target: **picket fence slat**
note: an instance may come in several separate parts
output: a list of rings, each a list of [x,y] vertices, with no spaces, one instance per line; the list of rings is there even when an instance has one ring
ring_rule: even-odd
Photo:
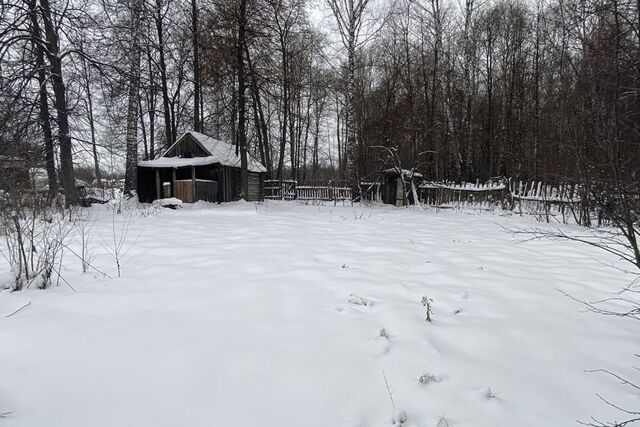
[[[298,185],[296,181],[265,180],[265,198],[272,200],[290,200],[313,201],[347,201],[352,200],[352,193],[351,188],[337,185],[332,185],[332,182],[328,182],[323,185]]]

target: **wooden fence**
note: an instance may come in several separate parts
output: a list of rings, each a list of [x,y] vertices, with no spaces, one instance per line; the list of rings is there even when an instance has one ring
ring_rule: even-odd
[[[485,209],[506,208],[506,204],[509,200],[509,188],[505,183],[497,182],[492,182],[484,184],[477,183],[462,183],[458,184],[450,182],[429,182],[419,186],[418,191],[421,203],[431,206],[446,208],[458,208],[469,207]]]
[[[511,208],[514,212],[535,214],[549,222],[551,217],[561,217],[565,224],[570,217],[578,224],[587,225],[591,224],[592,217],[599,217],[598,213],[594,203],[589,197],[583,197],[582,188],[576,184],[561,184],[553,185],[537,181],[525,182],[519,181],[510,183],[510,190],[512,198]]]
[[[373,202],[378,202],[383,203],[382,186],[380,182],[361,182],[360,185],[361,196],[363,200]]]
[[[519,214],[534,214],[548,221],[553,217],[566,222],[570,219],[579,224],[589,224],[595,217],[600,218],[593,203],[587,198],[581,197],[581,188],[575,184],[550,184],[539,181],[516,181],[504,178],[481,183],[425,182],[417,188],[418,196],[421,204],[443,209],[461,209],[466,208],[488,210],[509,210]],[[334,181],[308,182],[303,185],[291,180],[265,180],[265,198],[273,200],[334,201],[352,201],[352,190],[343,183]],[[378,182],[361,182],[361,195],[363,200],[382,203],[382,185]]]
[[[265,195],[265,199],[276,200],[294,200],[296,197],[296,181],[288,180],[265,180],[264,183]]]
[[[285,180],[265,180],[265,198],[273,200],[297,200],[310,201],[314,200],[321,201],[349,201],[353,198],[351,188],[345,186],[342,183],[329,181],[325,182],[314,182],[313,185],[298,185],[297,181]]]
[[[424,184],[419,187],[419,192],[421,203],[438,208],[453,209],[470,208],[492,210],[498,209],[509,210],[521,214],[531,214],[539,216],[548,221],[553,217],[561,217],[563,222],[567,222],[570,218],[578,224],[589,224],[592,218],[598,215],[592,202],[587,198],[582,197],[581,188],[575,184],[550,184],[539,181],[516,181],[503,179],[483,183],[462,183],[458,184],[449,182],[436,183],[432,182]]]

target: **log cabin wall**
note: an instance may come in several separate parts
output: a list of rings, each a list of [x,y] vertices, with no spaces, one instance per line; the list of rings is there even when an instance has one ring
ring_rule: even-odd
[[[163,197],[162,193],[164,183],[171,183],[171,195],[180,198],[186,202],[196,201],[201,193],[202,200],[225,202],[240,200],[241,190],[241,174],[239,168],[215,164],[174,168],[166,167],[160,168],[138,167],[138,194],[141,202],[151,202],[159,197]],[[246,201],[259,201],[264,200],[264,174],[249,172],[249,193]],[[177,189],[176,181],[182,181],[193,184],[190,188],[195,188],[195,199],[187,196],[184,192]],[[209,181],[217,184],[201,184],[202,189],[199,193],[195,182],[199,180]],[[216,185],[216,190],[208,187],[212,185]]]
[[[183,158],[204,157],[208,156],[208,154],[196,140],[190,135],[186,135],[173,147],[162,156],[165,157],[179,157]]]

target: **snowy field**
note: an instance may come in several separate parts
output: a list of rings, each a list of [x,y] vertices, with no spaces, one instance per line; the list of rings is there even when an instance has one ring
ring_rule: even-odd
[[[549,226],[524,218],[488,213],[422,211],[389,207],[311,206],[284,201],[261,204],[200,205],[133,215],[125,246],[128,250],[120,279],[104,243],[112,238],[112,216],[105,206],[93,208],[95,223],[91,232],[95,266],[113,278],[94,273],[81,274],[81,264],[67,253],[64,276],[77,293],[62,283],[46,291],[0,292],[0,414],[0,427],[175,426],[306,426],[359,427],[391,425],[394,412],[406,412],[406,426],[435,427],[571,426],[592,416],[606,420],[621,419],[620,413],[599,400],[596,393],[619,405],[638,410],[639,396],[607,375],[585,372],[604,368],[634,378],[634,352],[638,352],[636,322],[589,313],[559,291],[587,300],[603,299],[630,282],[633,276],[605,265],[616,261],[591,247],[568,241],[520,241],[502,227]],[[426,322],[422,296],[432,299],[433,323]],[[2,262],[0,280],[8,281],[7,266]],[[29,306],[9,317],[4,317],[30,302]],[[578,229],[562,226],[569,233]]]

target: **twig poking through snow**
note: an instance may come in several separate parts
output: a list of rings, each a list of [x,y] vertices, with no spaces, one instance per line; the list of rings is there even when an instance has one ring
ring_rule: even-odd
[[[432,314],[432,310],[431,305],[433,303],[433,299],[429,298],[426,295],[422,297],[421,302],[422,304],[425,308],[425,320],[429,322],[432,322],[432,317],[431,319]]]
[[[386,387],[392,406],[392,408],[395,412],[396,407],[395,406],[390,388],[386,375],[384,371],[382,371],[385,382]]]
[[[386,387],[391,403],[393,410],[393,415],[391,419],[391,424],[396,425],[402,425],[406,423],[407,419],[407,415],[406,411],[402,410],[403,409],[397,410],[392,395],[393,393],[390,388],[388,380],[384,371],[382,371],[385,382]]]
[[[19,312],[23,309],[31,305],[31,304],[30,300],[29,302],[19,308],[13,312],[3,317],[7,318],[12,316],[18,313]],[[0,413],[0,416],[4,416],[6,414],[10,414],[10,412],[8,413]]]
[[[486,399],[490,400],[491,399],[497,399],[497,394],[492,391],[491,388],[487,388],[485,395]]]

